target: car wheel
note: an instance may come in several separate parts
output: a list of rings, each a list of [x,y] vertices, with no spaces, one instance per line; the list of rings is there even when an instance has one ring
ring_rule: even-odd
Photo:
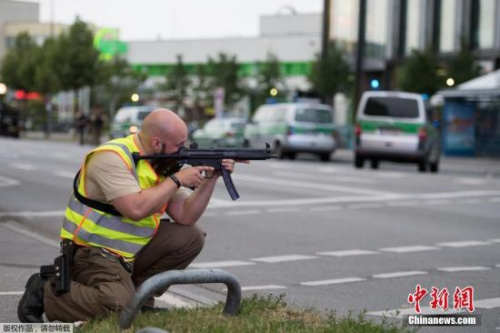
[[[331,154],[329,153],[323,153],[325,154],[320,154],[319,156],[321,161],[326,162],[330,161],[331,158]]]
[[[423,173],[427,172],[427,168],[428,164],[426,160],[422,161],[418,163],[418,168],[419,172]]]
[[[439,161],[435,161],[437,162],[432,162],[429,164],[430,172],[434,173],[438,173],[439,171]]]
[[[296,157],[296,153],[292,152],[288,152],[290,153],[287,153],[287,155],[290,160],[294,160]]]
[[[379,167],[379,161],[377,160],[371,160],[371,168],[374,169],[378,169]]]
[[[277,141],[274,145],[273,153],[276,155],[277,155],[278,159],[284,159],[285,155],[282,148],[280,143],[278,142]]]
[[[364,164],[364,159],[357,155],[355,155],[354,164],[355,167],[358,168],[363,168]]]

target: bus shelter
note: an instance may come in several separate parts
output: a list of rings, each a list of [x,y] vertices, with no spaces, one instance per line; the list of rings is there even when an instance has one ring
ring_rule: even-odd
[[[442,113],[442,148],[444,155],[460,156],[500,157],[500,69],[459,85],[454,89],[442,90],[437,93],[444,98],[444,105]]]

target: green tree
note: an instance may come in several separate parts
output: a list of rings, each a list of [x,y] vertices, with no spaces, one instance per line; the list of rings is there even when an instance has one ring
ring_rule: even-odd
[[[213,103],[213,99],[211,95],[211,86],[208,68],[206,65],[197,65],[195,69],[194,76],[192,82],[192,96],[193,104],[192,115],[193,119],[198,121],[204,119],[204,112],[205,108]]]
[[[99,70],[96,79],[99,85],[95,86],[93,99],[95,104],[109,110],[109,117],[113,117],[116,109],[123,104],[130,101],[130,98],[132,94],[137,92],[139,87],[147,78],[147,74],[133,70],[127,60],[121,57],[116,57],[109,61],[101,62],[99,65]]]
[[[256,106],[259,105],[264,104],[267,98],[270,97],[270,90],[274,88],[279,88],[278,93],[282,92],[285,87],[282,77],[280,63],[276,55],[268,53],[267,57],[266,62],[259,64],[257,76],[257,83]]]
[[[175,106],[175,110],[179,110],[180,108],[184,108],[184,102],[186,98],[191,84],[191,80],[184,64],[183,63],[181,55],[177,55],[177,61],[175,65],[169,72],[166,76],[167,82],[163,87],[166,91],[169,100],[173,101]]]
[[[350,66],[346,59],[346,53],[336,42],[330,42],[328,45],[326,55],[323,60],[321,54],[317,54],[308,77],[314,91],[320,95],[323,101],[328,104],[333,104],[333,96],[338,92],[348,92],[350,85],[349,77],[352,71]]]
[[[27,32],[23,32],[17,36],[13,48],[7,52],[2,63],[0,74],[4,83],[11,88],[23,90],[27,92],[31,92],[36,90],[35,84],[36,70],[39,63],[41,54],[40,47],[37,46],[35,42]]]
[[[243,95],[244,90],[241,86],[240,80],[238,75],[239,65],[236,56],[231,56],[224,53],[219,53],[217,61],[209,57],[208,66],[210,70],[209,74],[210,78],[212,93],[217,87],[224,88],[225,96],[224,100],[225,106],[229,108],[239,101]]]
[[[86,86],[92,86],[98,82],[99,77],[98,72],[100,68],[99,53],[94,47],[93,42],[93,34],[85,22],[78,19],[70,28],[69,32],[61,35],[58,40],[57,52],[54,60],[57,65],[54,69],[59,78],[62,90],[77,90]]]
[[[436,55],[429,49],[425,51],[412,50],[412,53],[403,66],[399,69],[398,76],[398,85],[400,89],[410,92],[423,93],[431,96],[444,86],[444,78],[440,72],[440,64]]]
[[[476,62],[476,58],[472,50],[468,47],[462,38],[461,44],[461,48],[459,52],[454,56],[447,61],[448,75],[450,77],[455,81],[455,84],[459,84],[465,82],[481,75],[481,68]]]

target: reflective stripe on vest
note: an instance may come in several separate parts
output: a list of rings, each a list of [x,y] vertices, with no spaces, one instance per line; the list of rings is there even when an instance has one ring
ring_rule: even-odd
[[[84,205],[71,195],[66,211],[60,237],[73,239],[78,245],[104,247],[126,258],[133,258],[140,249],[149,242],[157,230],[161,213],[156,213],[139,221],[135,221],[122,217],[111,215]],[[108,142],[90,152],[85,159],[78,187],[80,193],[84,195],[85,185],[86,164],[93,153],[101,151],[112,151],[118,154],[130,170],[143,190],[157,184],[159,180],[156,174],[149,164],[139,162],[136,169],[131,153],[140,151],[134,141],[134,135],[129,137]]]

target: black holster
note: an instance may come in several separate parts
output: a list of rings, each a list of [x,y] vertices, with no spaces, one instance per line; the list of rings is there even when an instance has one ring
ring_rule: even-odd
[[[53,282],[55,291],[58,296],[70,291],[71,270],[70,270],[77,247],[72,241],[68,239],[64,239],[60,244],[60,251],[61,255],[55,258],[53,265],[49,265],[41,266],[40,271],[40,276],[47,278],[51,277],[51,281]]]

